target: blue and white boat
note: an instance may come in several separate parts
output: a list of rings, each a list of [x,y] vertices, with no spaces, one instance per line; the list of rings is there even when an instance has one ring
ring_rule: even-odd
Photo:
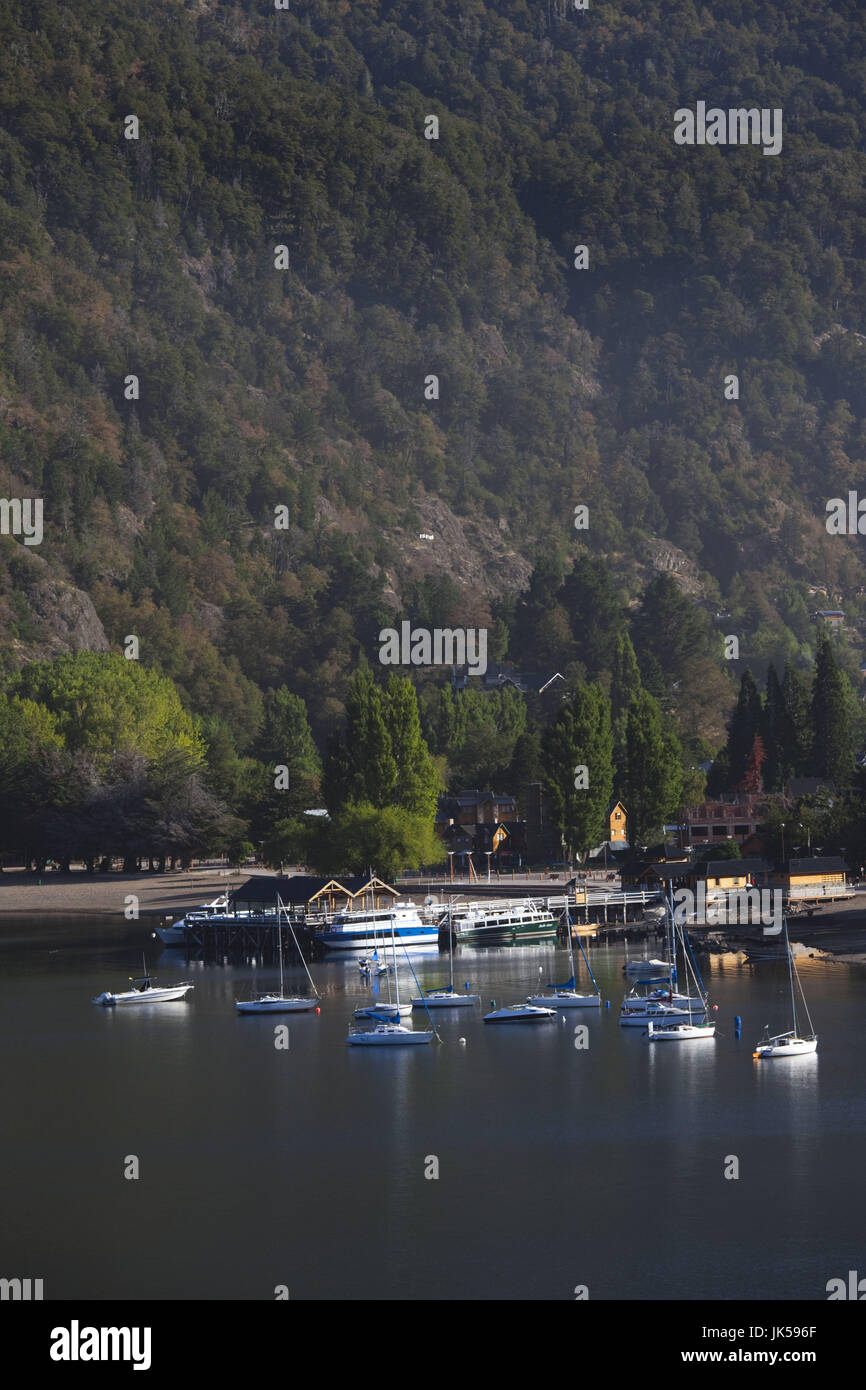
[[[329,949],[344,951],[373,951],[382,941],[386,933],[390,936],[392,926],[396,941],[406,946],[438,946],[439,927],[438,922],[424,923],[416,906],[410,901],[398,902],[386,908],[376,909],[358,909],[337,913],[324,931],[317,934],[317,939]]]

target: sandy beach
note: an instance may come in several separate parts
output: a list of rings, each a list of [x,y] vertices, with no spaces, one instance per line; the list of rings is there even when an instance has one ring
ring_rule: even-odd
[[[16,916],[50,914],[101,915],[124,914],[128,895],[137,895],[139,916],[175,916],[211,900],[247,879],[253,873],[268,873],[268,870],[245,868],[239,870],[205,866],[190,870],[150,874],[124,874],[48,873],[41,876],[23,873],[3,873],[0,877],[0,915]]]

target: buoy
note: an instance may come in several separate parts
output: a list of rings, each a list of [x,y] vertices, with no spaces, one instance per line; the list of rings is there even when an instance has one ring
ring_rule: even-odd
[[[738,1029],[742,1027],[742,1021],[741,1016],[737,1015],[734,1020],[735,1026]]]
[[[720,1007],[716,1004],[714,1005],[713,1006],[713,1011],[718,1011],[718,1007]]]
[[[605,1008],[610,1008],[610,1001],[608,1000],[606,1001],[605,1002]]]
[[[315,1010],[315,1014],[318,1015],[320,1014],[321,1010],[319,1006],[316,1006]]]
[[[462,1046],[466,1046],[466,1041],[465,1037],[460,1037],[458,1040],[459,1045]]]

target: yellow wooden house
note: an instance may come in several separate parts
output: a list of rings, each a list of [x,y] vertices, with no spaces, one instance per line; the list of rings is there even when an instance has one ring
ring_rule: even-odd
[[[616,801],[609,810],[609,842],[612,848],[626,847],[627,843],[627,812],[621,801]]]

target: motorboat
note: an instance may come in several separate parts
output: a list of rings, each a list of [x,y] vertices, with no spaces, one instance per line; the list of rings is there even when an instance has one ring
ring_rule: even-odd
[[[527,1003],[507,1006],[496,1009],[484,1016],[484,1022],[518,1023],[523,1022],[542,1022],[551,1020],[557,1017],[555,1008],[538,1006]]]
[[[107,991],[91,1000],[95,1004],[110,1006],[145,1003],[149,1004],[175,1001],[184,999],[188,991],[194,988],[194,984],[187,982],[172,986],[157,987],[155,977],[145,976],[132,981],[132,989],[116,993]]]

